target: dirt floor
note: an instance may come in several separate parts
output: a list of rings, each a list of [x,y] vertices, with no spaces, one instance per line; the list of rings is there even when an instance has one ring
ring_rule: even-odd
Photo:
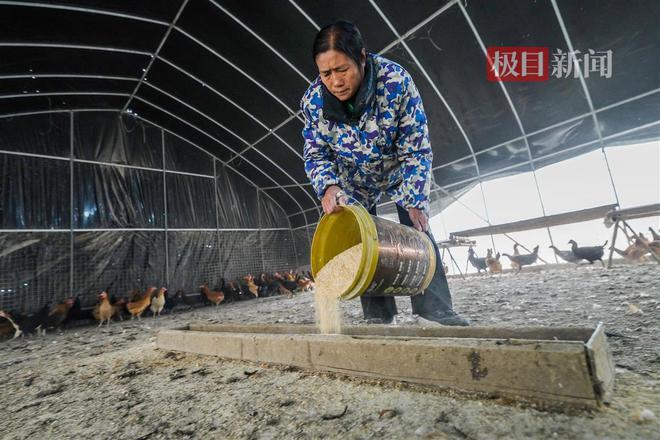
[[[651,263],[639,266],[620,266],[608,271],[597,266],[543,269],[498,277],[477,276],[450,279],[456,309],[480,326],[513,325],[593,326],[603,320],[608,331],[616,334],[608,339],[616,362],[615,392],[611,404],[600,411],[547,412],[531,406],[468,397],[417,386],[344,377],[158,350],[154,345],[156,331],[197,321],[216,323],[311,323],[314,317],[312,294],[301,294],[291,299],[277,297],[185,311],[162,317],[112,323],[108,328],[80,327],[43,337],[0,342],[0,439],[84,439],[235,438],[239,439],[362,438],[551,439],[660,439],[660,267]],[[399,325],[420,325],[411,313],[409,298],[399,298]],[[343,304],[347,321],[359,325],[362,316],[358,300]]]

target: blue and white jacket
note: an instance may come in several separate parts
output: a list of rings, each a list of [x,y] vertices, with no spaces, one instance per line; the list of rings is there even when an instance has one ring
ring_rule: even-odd
[[[339,186],[350,196],[368,208],[374,207],[384,192],[402,208],[419,208],[428,212],[433,157],[428,133],[427,120],[419,93],[409,73],[396,63],[374,54],[368,54],[365,70],[365,77],[356,96],[356,113],[349,113],[341,102],[329,93],[318,76],[301,99],[301,110],[306,121],[303,129],[305,170],[320,200],[328,186],[335,184]]]

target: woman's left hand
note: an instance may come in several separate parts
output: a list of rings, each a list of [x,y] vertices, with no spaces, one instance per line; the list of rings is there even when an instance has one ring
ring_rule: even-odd
[[[414,227],[421,232],[426,232],[429,226],[428,223],[428,218],[423,210],[415,208],[411,208],[407,210]]]

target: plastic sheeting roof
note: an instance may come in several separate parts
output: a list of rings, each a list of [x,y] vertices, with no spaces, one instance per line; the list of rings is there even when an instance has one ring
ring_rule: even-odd
[[[571,0],[527,1],[365,0],[361,1],[275,0],[254,2],[234,0],[133,1],[111,0],[0,1],[0,118],[38,112],[107,109],[129,112],[194,143],[228,164],[279,202],[295,227],[318,219],[316,199],[304,173],[302,161],[301,117],[298,111],[299,99],[317,73],[310,56],[312,41],[319,27],[340,18],[352,20],[360,27],[368,49],[398,62],[410,71],[421,93],[430,122],[431,141],[434,149],[435,210],[482,179],[529,171],[602,147],[634,143],[660,137],[660,1]],[[551,51],[612,51],[612,77],[593,74],[549,79],[543,82],[488,82],[485,49],[492,46],[544,46]]]

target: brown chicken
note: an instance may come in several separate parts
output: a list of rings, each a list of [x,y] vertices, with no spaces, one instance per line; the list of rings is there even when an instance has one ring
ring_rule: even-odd
[[[305,292],[314,289],[315,286],[313,281],[312,280],[301,277],[297,282],[298,286],[298,290],[301,291]]]
[[[217,306],[224,300],[224,293],[217,291],[212,291],[209,289],[207,284],[202,284],[200,287],[202,293],[209,301],[213,303]]]
[[[288,281],[296,281],[296,276],[292,269],[285,273],[285,279]]]
[[[249,274],[243,278],[245,280],[249,290],[251,294],[255,296],[255,297],[259,297],[259,290],[257,285],[254,280],[253,274]]]
[[[161,286],[156,296],[152,300],[150,307],[154,317],[159,316],[163,309],[165,305],[165,293],[167,289]]]
[[[126,305],[127,310],[131,315],[131,319],[134,319],[136,315],[139,321],[141,318],[141,314],[150,306],[152,297],[157,287],[152,286],[147,289],[144,293],[134,300],[130,300]]]
[[[644,242],[645,237],[640,234],[639,238],[635,239],[625,250],[620,250],[613,246],[610,248],[619,255],[623,257],[627,260],[633,262],[642,262],[647,260],[645,256],[648,252],[648,244]],[[644,246],[645,243],[647,246]]]
[[[498,252],[494,258],[492,255],[492,249],[487,249],[486,262],[488,266],[490,273],[502,273],[502,266],[500,261],[500,253]]]
[[[110,303],[109,298],[107,292],[104,291],[99,294],[99,304],[96,305],[92,312],[94,318],[100,321],[99,328],[106,320],[108,325],[109,325],[114,312],[112,305]]]
[[[9,314],[1,310],[0,311],[0,318],[5,318],[0,320],[0,339],[13,335],[12,339],[16,338],[22,334],[20,327],[16,324]]]
[[[66,298],[55,306],[49,313],[47,321],[43,328],[50,328],[61,329],[62,325],[67,318],[70,310],[74,303],[74,298]]]

